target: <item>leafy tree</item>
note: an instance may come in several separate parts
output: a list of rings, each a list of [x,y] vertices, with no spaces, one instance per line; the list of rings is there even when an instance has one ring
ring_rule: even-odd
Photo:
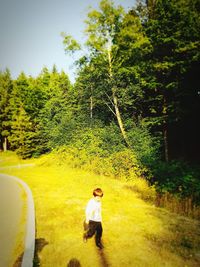
[[[95,60],[93,61],[103,62],[103,65],[101,65],[105,71],[106,75],[106,79],[104,81],[104,87],[108,87],[111,93],[111,97],[114,108],[114,113],[117,119],[117,121],[124,139],[128,143],[126,134],[122,120],[122,117],[119,108],[117,95],[116,93],[117,89],[114,83],[113,70],[113,59],[112,50],[114,38],[122,19],[124,12],[122,7],[115,8],[113,2],[106,0],[102,0],[99,5],[100,11],[95,10],[88,12],[88,20],[86,20],[87,27],[85,31],[88,37],[86,44],[89,49],[89,61]],[[72,38],[67,35],[64,39],[64,43],[67,43],[66,49],[70,51],[72,50],[70,45],[67,41]],[[77,47],[75,45],[75,50]]]
[[[104,114],[103,120],[108,123],[114,119],[116,120],[120,129],[125,142],[129,145],[129,142],[125,128],[125,118],[133,115],[133,109],[137,110],[136,102],[138,97],[141,101],[142,93],[138,84],[139,77],[138,66],[136,66],[136,61],[138,64],[139,59],[145,52],[149,43],[143,32],[139,17],[134,13],[126,14],[121,6],[115,7],[112,1],[101,1],[99,5],[99,11],[95,10],[91,10],[88,14],[88,18],[86,21],[86,31],[87,39],[86,44],[89,50],[89,54],[80,59],[81,68],[79,74],[76,85],[77,90],[81,91],[83,102],[85,99],[85,106],[90,107],[90,117],[97,113],[97,117],[102,119],[102,114]]]

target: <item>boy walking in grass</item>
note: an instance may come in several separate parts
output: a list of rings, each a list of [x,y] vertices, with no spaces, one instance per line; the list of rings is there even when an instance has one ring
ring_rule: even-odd
[[[102,225],[101,205],[101,200],[103,196],[103,190],[102,192],[101,188],[97,188],[93,190],[93,198],[89,200],[88,204],[87,204],[85,212],[86,214],[85,224],[84,227],[86,231],[83,236],[83,241],[87,243],[87,239],[93,237],[91,236],[95,235],[95,240],[96,246],[100,249],[104,248],[101,242],[102,232],[103,232]]]

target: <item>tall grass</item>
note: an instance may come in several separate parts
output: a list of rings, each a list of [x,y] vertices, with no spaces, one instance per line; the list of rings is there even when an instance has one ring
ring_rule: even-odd
[[[196,266],[200,266],[200,230],[198,221],[176,215],[169,212],[164,209],[157,208],[153,205],[141,199],[142,183],[139,190],[135,192],[136,185],[132,182],[128,182],[90,173],[82,170],[74,169],[66,165],[59,166],[55,165],[51,162],[50,166],[44,165],[39,165],[39,160],[37,165],[25,168],[5,169],[1,171],[17,176],[26,182],[32,190],[35,202],[36,212],[37,234],[36,239],[44,243],[39,254],[39,260],[35,262],[35,266],[50,267],[66,267],[71,258],[75,258],[79,261],[82,267],[96,267],[103,266],[124,267],[128,266],[141,267],[170,266],[168,267]],[[86,244],[82,242],[84,212],[87,201],[92,197],[92,190],[96,187],[100,187],[104,190],[103,204],[103,243],[105,247],[102,252],[97,249],[93,239],[89,240]]]
[[[195,205],[194,201],[193,201],[192,197],[179,198],[169,193],[164,193],[166,194],[157,194],[156,197],[155,202],[156,206],[160,207],[164,207],[173,212],[176,213],[198,219],[199,221],[200,217],[200,206]]]

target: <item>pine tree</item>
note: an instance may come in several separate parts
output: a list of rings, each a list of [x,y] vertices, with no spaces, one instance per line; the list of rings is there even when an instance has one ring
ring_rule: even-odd
[[[9,148],[8,139],[9,134],[10,136],[10,130],[9,109],[9,102],[10,98],[13,88],[13,84],[11,78],[10,72],[8,69],[4,72],[0,73],[0,111],[1,109],[0,116],[0,136],[1,140],[0,149],[2,149],[5,151]]]
[[[10,134],[9,139],[11,146],[11,148],[15,150],[22,158],[26,158],[31,157],[34,153],[36,148],[34,144],[34,143],[37,138],[37,132],[34,128],[29,116],[27,114],[23,107],[20,107],[18,111],[13,117],[11,129],[11,136]]]

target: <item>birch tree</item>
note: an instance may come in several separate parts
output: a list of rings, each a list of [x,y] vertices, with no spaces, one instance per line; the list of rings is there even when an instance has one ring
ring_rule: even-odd
[[[124,10],[121,6],[115,7],[113,1],[106,0],[102,0],[99,5],[99,10],[91,10],[88,14],[87,20],[85,21],[86,25],[85,33],[87,37],[86,45],[88,49],[89,53],[88,57],[90,62],[95,58],[100,57],[104,59],[104,69],[106,69],[108,75],[108,79],[110,87],[112,93],[111,100],[107,93],[107,95],[113,107],[109,107],[115,115],[120,129],[123,137],[128,146],[128,141],[118,102],[117,91],[117,87],[115,81],[114,69],[115,61],[115,55],[117,50],[117,46],[118,45],[114,44],[115,37],[120,28],[120,24],[122,21],[125,14]],[[68,52],[71,52],[79,48],[76,41],[74,41],[70,36],[64,35],[64,41],[65,47]],[[71,48],[74,47],[74,50]]]

